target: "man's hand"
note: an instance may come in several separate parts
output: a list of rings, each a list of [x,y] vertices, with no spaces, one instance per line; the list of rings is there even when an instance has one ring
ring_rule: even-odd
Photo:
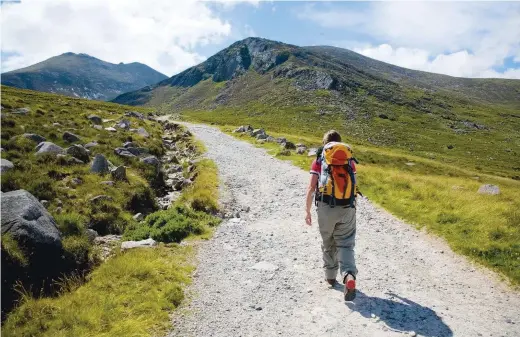
[[[305,221],[308,226],[311,226],[312,224],[312,219],[310,211],[307,211],[306,214]]]

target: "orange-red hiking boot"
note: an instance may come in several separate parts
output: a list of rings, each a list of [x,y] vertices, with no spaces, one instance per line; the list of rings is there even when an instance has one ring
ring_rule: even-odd
[[[344,293],[344,300],[347,301],[352,301],[355,299],[356,295],[356,284],[355,277],[351,274],[347,274],[344,279],[345,288]]]

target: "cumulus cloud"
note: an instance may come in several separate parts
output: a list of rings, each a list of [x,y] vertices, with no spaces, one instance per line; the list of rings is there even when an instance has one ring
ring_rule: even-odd
[[[512,57],[517,63],[520,58],[520,4],[514,3],[423,2],[379,2],[369,4],[360,9],[338,10],[331,7],[318,7],[309,4],[298,14],[300,18],[317,23],[324,27],[342,29],[369,37],[371,41],[381,41],[377,45],[364,47],[345,45],[367,56],[404,67],[441,73],[457,76],[478,77],[489,76],[518,78],[518,69],[508,69],[498,73],[494,68],[503,66],[505,59]]]
[[[196,52],[194,48],[214,43],[219,43],[229,36],[232,30],[231,23],[221,20],[212,10],[207,3],[191,1],[151,0],[146,1],[130,0],[44,0],[34,1],[26,0],[19,4],[2,5],[2,53],[9,56],[2,59],[2,72],[30,65],[56,55],[67,52],[85,53],[109,62],[139,62],[144,63],[169,76],[204,60],[204,57]]]

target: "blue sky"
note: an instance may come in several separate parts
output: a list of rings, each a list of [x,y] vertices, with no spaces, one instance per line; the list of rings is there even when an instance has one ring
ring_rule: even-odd
[[[520,3],[504,2],[302,2],[255,1],[233,2],[222,0],[216,2],[153,0],[144,1],[106,0],[27,0],[18,5],[2,5],[2,71],[16,69],[68,51],[85,53],[113,63],[138,61],[149,65],[170,76],[200,62],[235,41],[250,36],[257,36],[298,45],[331,45],[350,49],[372,58],[409,68],[466,77],[493,77],[520,78]]]

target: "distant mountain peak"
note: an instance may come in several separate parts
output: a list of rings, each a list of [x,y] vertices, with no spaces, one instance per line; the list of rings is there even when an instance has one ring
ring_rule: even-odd
[[[67,52],[25,68],[16,70],[2,74],[2,84],[15,87],[61,94],[77,97],[100,100],[109,100],[120,94],[157,83],[168,77],[147,66],[137,62],[126,64],[122,62],[117,64],[106,62],[84,53]]]

